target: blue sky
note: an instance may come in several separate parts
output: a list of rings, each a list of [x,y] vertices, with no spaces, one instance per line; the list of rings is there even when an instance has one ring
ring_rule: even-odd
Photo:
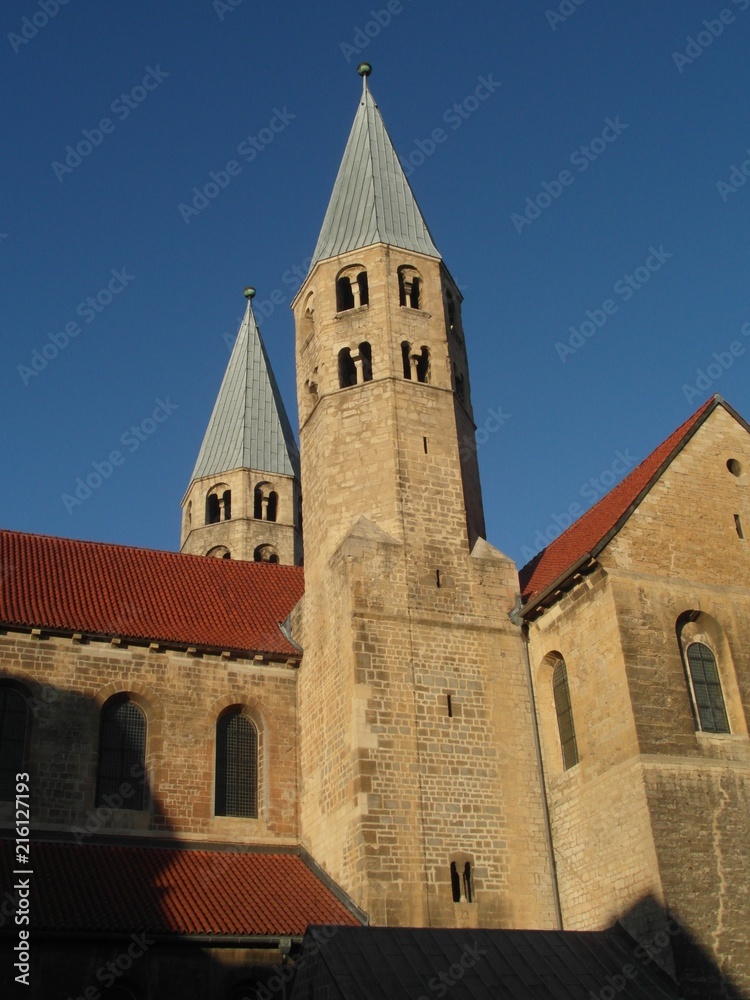
[[[397,149],[412,168],[410,181],[447,266],[462,288],[489,539],[521,563],[563,524],[570,505],[586,506],[677,427],[714,391],[750,417],[750,308],[748,254],[750,216],[750,89],[747,85],[750,0],[615,3],[477,0],[465,5],[434,0],[270,4],[248,0],[97,4],[90,0],[21,0],[3,5],[0,43],[3,197],[0,209],[2,403],[4,409],[2,527],[171,549],[179,544],[180,506],[243,309],[242,288],[253,283],[263,333],[292,421],[296,424],[291,298],[315,243],[359,97],[358,61],[373,63],[371,86]],[[73,507],[62,500],[115,449],[124,457],[86,501]],[[196,212],[183,210],[215,172],[225,185]],[[431,134],[440,127],[447,139],[431,148]]]

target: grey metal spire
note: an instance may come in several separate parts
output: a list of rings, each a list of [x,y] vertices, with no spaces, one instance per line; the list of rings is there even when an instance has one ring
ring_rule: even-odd
[[[201,447],[191,480],[220,474],[239,468],[249,468],[264,472],[299,476],[299,455],[293,432],[261,338],[250,301],[255,290],[247,289],[248,303]]]
[[[434,257],[440,258],[386,129],[380,112],[369,90],[367,80],[371,67],[363,63],[358,70],[363,77],[363,92],[313,257],[311,267],[321,260],[380,242]]]

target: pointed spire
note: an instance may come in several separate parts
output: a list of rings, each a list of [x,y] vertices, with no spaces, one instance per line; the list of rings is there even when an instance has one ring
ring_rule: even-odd
[[[357,70],[363,78],[363,92],[313,257],[311,267],[321,260],[380,242],[439,258],[439,253],[433,241],[369,88],[367,80],[372,66],[364,62]]]
[[[237,468],[248,468],[274,474],[299,475],[299,455],[293,432],[262,341],[251,303],[255,290],[248,287],[245,292],[248,303],[201,447],[191,480],[209,476],[217,476]]]

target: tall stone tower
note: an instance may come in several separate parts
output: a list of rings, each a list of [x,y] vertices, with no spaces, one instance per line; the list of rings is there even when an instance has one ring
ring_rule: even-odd
[[[234,559],[277,562],[296,566],[303,560],[300,515],[299,458],[294,436],[274,377],[252,309],[253,288],[245,289],[248,303],[183,502],[181,551]]]
[[[527,679],[519,635],[507,617],[518,585],[513,562],[485,541],[460,293],[437,251],[367,85],[370,67],[362,64],[363,92],[308,276],[294,301],[302,473],[305,491],[306,596],[293,621],[294,637],[305,649],[300,674],[301,832],[304,846],[379,924],[429,926],[553,926],[555,917],[548,844]]]

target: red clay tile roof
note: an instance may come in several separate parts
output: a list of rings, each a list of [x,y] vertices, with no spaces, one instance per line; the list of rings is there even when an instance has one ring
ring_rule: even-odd
[[[204,647],[288,655],[299,654],[279,628],[302,595],[304,587],[303,570],[299,567],[244,562],[6,531],[0,531],[0,622],[6,624]]]
[[[44,930],[113,933],[140,931],[159,934],[270,935],[302,935],[308,924],[360,925],[355,916],[297,855],[143,847],[112,846],[31,841],[31,930]],[[0,852],[0,887],[4,893],[14,884],[13,841],[3,840]]]
[[[522,599],[527,605],[554,583],[582,558],[593,551],[608,534],[620,528],[652,483],[664,464],[670,461],[686,442],[697,427],[718,404],[723,403],[720,396],[714,396],[703,405],[621,482],[519,571]]]

